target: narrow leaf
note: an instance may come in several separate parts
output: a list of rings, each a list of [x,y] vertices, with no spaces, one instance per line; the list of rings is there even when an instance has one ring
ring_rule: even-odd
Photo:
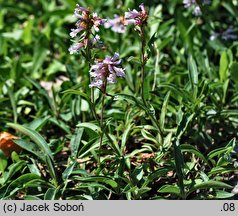
[[[32,139],[38,146],[43,152],[51,158],[53,159],[52,157],[52,153],[47,143],[41,135],[37,132],[27,127],[19,125],[19,124],[8,123],[7,125],[14,129],[19,131]]]

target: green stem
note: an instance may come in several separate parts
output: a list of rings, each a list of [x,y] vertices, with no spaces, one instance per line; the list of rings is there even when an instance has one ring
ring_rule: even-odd
[[[101,112],[100,125],[101,129],[100,138],[99,153],[98,158],[98,164],[100,164],[101,150],[102,144],[104,133],[104,125],[103,121],[104,117],[104,107],[106,92],[107,84],[107,80],[106,78],[103,85],[102,94],[102,103]]]
[[[145,45],[146,47],[145,35],[143,25],[140,29],[141,33],[141,96],[144,104],[146,105],[146,102],[144,96],[144,88],[145,72],[146,59],[145,56]]]
[[[89,70],[90,70],[92,63],[91,50],[91,46],[90,48],[89,44],[87,44],[86,49],[86,55],[88,63]],[[91,88],[91,101],[93,105],[94,103],[94,88]],[[92,78],[90,76],[90,82],[92,82]]]
[[[86,59],[88,63],[88,65],[89,71],[91,67],[93,62],[92,56],[91,49],[92,48],[89,43],[90,39],[91,31],[88,31],[86,37],[85,37],[87,41],[85,52],[86,52]],[[91,91],[90,96],[91,106],[90,104],[91,108],[91,109],[93,116],[98,123],[100,124],[99,120],[97,116],[95,105],[94,90],[94,88],[91,88],[90,91]],[[89,76],[90,84],[92,81],[92,79],[90,75]]]
[[[102,99],[102,103],[101,118],[99,119],[96,112],[95,103],[94,92],[94,88],[91,88],[91,98],[90,96],[91,103],[90,105],[92,113],[95,119],[100,126],[102,131],[101,130],[100,138],[99,155],[99,165],[100,163],[101,148],[104,134],[104,128],[103,120],[104,114],[104,103],[106,94],[106,90],[107,80],[105,80],[103,92]],[[92,48],[89,43],[90,39],[91,31],[88,31],[86,36],[87,42],[85,51],[86,53],[86,59],[88,63],[89,69],[89,71],[91,67],[93,62],[92,56],[91,49]],[[105,135],[107,136],[108,140],[113,143],[110,137],[106,132]],[[90,82],[92,82],[92,78],[90,76]]]

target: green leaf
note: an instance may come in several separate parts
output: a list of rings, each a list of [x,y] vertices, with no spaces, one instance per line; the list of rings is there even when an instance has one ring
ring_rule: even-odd
[[[48,155],[46,155],[46,161],[45,159],[46,163],[46,164],[48,168],[48,172],[49,171],[51,178],[52,176],[53,183],[56,187],[58,184],[58,180],[56,172],[54,163],[52,158]]]
[[[238,88],[238,62],[233,62],[230,69],[231,77],[231,78],[235,83]]]
[[[73,162],[69,165],[67,167],[62,174],[62,179],[66,182],[71,174],[74,168],[77,163],[75,160],[74,162]]]
[[[225,82],[223,81],[227,80],[228,76],[228,70],[229,62],[228,55],[226,51],[223,51],[221,55],[220,62],[220,71],[219,69],[220,78],[221,82]]]
[[[215,198],[218,199],[225,199],[229,198],[234,197],[234,194],[229,192],[223,191],[216,191],[216,193]]]
[[[222,110],[220,113],[220,115],[224,116],[228,118],[229,117],[238,117],[238,110],[236,109],[232,109],[234,110]]]
[[[232,151],[234,147],[230,146],[231,147],[225,147],[216,149],[212,151],[207,155],[209,159],[211,159],[217,156],[224,155],[222,154],[226,154]]]
[[[7,11],[1,10],[0,15],[0,29],[2,29],[4,25],[4,16],[6,12]]]
[[[41,160],[45,162],[44,151],[37,146],[36,144],[23,139],[13,139],[14,143],[15,143],[27,151],[28,151],[33,154]]]
[[[195,113],[190,114],[188,113],[178,112],[179,116],[180,114],[179,119],[178,126],[176,134],[176,141],[173,142],[174,152],[175,162],[176,172],[178,176],[178,185],[180,189],[180,194],[183,199],[185,198],[184,177],[184,160],[183,155],[181,150],[180,139],[183,134],[186,130],[188,126],[188,125],[193,118],[195,114]]]
[[[48,93],[39,83],[27,76],[25,76],[25,77],[34,87],[38,89],[39,93],[43,96],[44,96],[48,103],[50,107],[54,114],[56,113],[56,110],[53,102],[52,101],[52,97],[51,99]]]
[[[25,23],[24,32],[23,30],[22,38],[25,44],[30,44],[32,41],[32,33],[34,21],[34,17],[33,16],[29,16],[28,20]]]
[[[212,168],[208,174],[209,174],[209,176],[215,175],[219,175],[222,174],[222,175],[227,173],[231,173],[237,171],[237,168],[232,166],[232,167],[230,166],[229,168],[228,166],[224,167],[217,167],[219,166]]]
[[[156,179],[159,179],[161,177],[165,177],[169,171],[173,170],[175,168],[171,167],[167,167],[163,168],[157,168],[159,169],[155,171],[150,174],[149,174],[144,183],[143,186],[145,186],[152,182]]]
[[[189,52],[193,53],[193,46],[194,44],[192,40],[191,34],[188,34],[188,30],[191,24],[189,20],[190,19],[185,18],[179,10],[178,11],[176,14],[176,19],[175,17],[176,22],[176,26],[179,31],[181,37],[183,41],[185,47],[188,48]]]
[[[32,139],[43,152],[48,156],[53,159],[52,157],[52,153],[48,145],[42,136],[37,132],[27,127],[19,125],[19,124],[8,123],[7,125],[12,128],[19,131]]]
[[[155,32],[151,37],[148,42],[148,46],[150,50],[151,53],[154,54],[154,50],[153,52],[154,48],[154,44],[157,39],[158,39],[157,32]]]
[[[72,89],[68,89],[68,90],[61,92],[65,95],[72,94],[80,95],[83,99],[84,98],[90,105],[91,103],[90,97],[86,94],[79,90]]]
[[[183,89],[178,88],[176,85],[172,84],[161,84],[157,87],[160,88],[164,88],[170,90],[172,91],[170,92],[174,93],[170,95],[172,96],[173,94],[174,98],[176,98],[178,101],[179,97],[179,96],[187,102],[191,102],[191,97],[190,93]],[[154,92],[155,94],[157,93],[155,92]]]
[[[99,140],[97,136],[96,138],[94,138],[87,143],[81,148],[80,148],[78,153],[78,157],[81,158],[88,154],[90,152],[95,149],[99,146]]]
[[[55,200],[56,192],[57,194],[57,189],[55,188],[49,188],[46,192],[44,196],[44,200]]]
[[[25,195],[24,198],[24,200],[41,200],[39,197],[31,195]]]
[[[162,51],[164,47],[165,48],[173,39],[173,36],[169,36],[167,37],[159,43],[158,48],[158,50]]]
[[[138,199],[141,198],[142,200],[142,197],[141,196],[151,190],[153,188],[147,187],[141,187],[143,188],[139,188],[137,191],[136,197],[135,198],[139,197],[138,198]]]
[[[41,37],[37,42],[35,46],[34,47],[34,53],[32,61],[32,77],[35,78],[39,78],[40,76],[39,70],[46,58],[48,53],[48,49],[46,47],[48,43],[47,39],[43,37]]]
[[[168,133],[168,134],[164,139],[163,147],[166,149],[166,148],[169,149],[171,147],[172,143],[173,133],[172,132]]]
[[[1,149],[0,150],[0,172],[3,173],[4,173],[5,169],[7,168],[8,160],[7,158]]]
[[[223,182],[211,180],[210,180],[206,182],[204,182],[197,184],[190,189],[188,194],[189,194],[199,189],[202,190],[200,189],[205,189],[210,190],[211,188],[226,189],[232,189],[233,187]]]
[[[182,118],[178,124],[177,132],[176,133],[176,137],[178,141],[180,138],[186,130],[189,124],[192,120],[195,115],[195,113],[189,114],[190,113],[186,113],[184,114],[183,112],[182,117]]]
[[[76,74],[74,69],[73,69],[72,65],[67,64],[66,67],[66,71],[69,78],[71,82],[75,85],[77,84],[76,79],[77,81],[77,74]],[[66,92],[69,90],[64,91]]]
[[[8,182],[12,177],[12,176],[26,165],[26,162],[24,161],[20,161],[18,162],[13,164],[8,167],[7,172],[6,170],[3,176],[4,180],[4,183]]]
[[[40,149],[43,153],[41,157],[41,159],[43,159],[47,166],[50,174],[53,179],[55,185],[57,185],[57,178],[53,162],[53,158],[52,153],[48,145],[42,136],[37,132],[31,129],[17,124],[9,123],[7,125],[17,130],[30,137],[34,142],[37,146],[36,150]],[[20,145],[24,146],[27,144],[22,141],[21,140]],[[32,151],[32,144],[31,147],[26,150],[28,150]]]
[[[86,122],[82,123],[77,124],[77,127],[87,128],[96,133],[97,135],[101,130],[102,129],[98,126],[92,123]]]
[[[111,142],[109,142],[110,147],[115,151],[118,156],[122,156],[123,154],[119,146],[118,142],[117,137],[112,134],[108,134],[108,135],[111,140]]]
[[[21,39],[22,37],[23,30],[21,29],[17,29],[19,30],[15,30],[12,32],[8,32],[2,33],[2,36],[8,39],[12,39],[17,41]]]
[[[60,128],[68,134],[71,134],[70,127],[63,121],[59,120],[55,117],[50,117],[52,118],[49,118],[50,123],[51,122]]]
[[[77,177],[77,179],[83,182],[99,182],[104,183],[109,185],[113,188],[115,188],[119,185],[117,185],[117,182],[116,182],[112,179],[108,177],[94,176],[90,177]]]
[[[72,137],[70,143],[71,151],[71,155],[73,158],[77,158],[78,157],[78,153],[80,148],[81,140],[84,130],[84,128],[77,128],[74,135]]]
[[[143,129],[141,131],[143,137],[147,140],[149,140],[156,144],[158,147],[160,145],[156,138],[149,132],[147,130]]]
[[[24,185],[28,182],[36,179],[40,179],[41,177],[38,175],[31,173],[26,173],[28,174],[23,174],[19,177],[10,183],[12,184],[9,185],[9,189],[11,187],[20,187],[18,186],[24,187]]]
[[[127,61],[138,65],[141,65],[140,59],[137,57],[131,56],[127,58]]]
[[[53,187],[55,186],[50,183],[41,179],[34,179],[30,181],[25,183],[25,184],[26,189],[28,187],[32,187],[30,188],[35,187],[38,188],[36,187],[47,188],[55,188]]]
[[[170,90],[166,95],[164,99],[164,100],[160,116],[160,126],[163,131],[164,131],[164,127],[166,114],[168,104],[170,95]]]
[[[190,55],[188,61],[189,76],[190,82],[192,87],[193,95],[196,99],[197,96],[197,92],[198,78],[198,72],[196,63],[192,56],[193,55]]]
[[[178,185],[180,189],[180,196],[184,199],[185,197],[184,179],[184,160],[183,155],[181,149],[181,145],[180,147],[179,142],[178,140],[175,142],[173,142],[174,152],[175,163],[176,173],[178,176]]]
[[[38,130],[42,128],[47,122],[49,120],[50,116],[47,116],[43,118],[37,118],[31,122],[26,125],[27,127],[32,129],[33,130]]]
[[[9,96],[13,112],[14,122],[15,124],[17,121],[18,116],[17,112],[17,108],[16,101],[12,90],[8,85],[6,81],[5,84],[5,85],[7,89],[7,92]]]
[[[132,180],[135,182],[136,185],[143,177],[144,173],[143,167],[141,166],[136,168],[135,168],[132,174],[131,175]]]
[[[54,75],[60,71],[63,72],[67,71],[66,70],[66,69],[64,65],[65,64],[63,64],[59,61],[54,59],[52,63],[51,63],[47,69],[46,74],[48,75],[46,76]]]
[[[146,106],[145,108],[144,106],[137,98],[132,95],[124,94],[117,94],[114,98],[114,100],[125,100],[130,103],[137,106],[142,109],[145,110],[146,110]]]
[[[7,188],[5,193],[4,196],[5,199],[10,196],[14,195],[18,190],[25,188],[27,182],[29,182],[36,179],[40,179],[40,176],[36,175],[37,174],[28,173],[26,174],[24,174],[19,177],[11,182]]]
[[[14,151],[11,153],[11,158],[14,163],[18,162],[22,159],[20,159],[18,154]]]
[[[206,163],[209,164],[208,160],[207,160],[203,154],[193,146],[189,144],[182,144],[181,147],[181,152],[189,152],[193,154],[194,154],[201,159]]]
[[[33,159],[33,158],[29,159],[33,162],[32,163],[28,163],[27,166],[30,172],[31,173],[36,174],[40,176],[42,175],[37,165],[38,165],[39,162]]]
[[[100,183],[91,182],[89,183],[81,183],[80,185],[80,189],[77,190],[76,188],[76,191],[81,191],[83,188],[83,190],[85,189],[89,189],[91,190],[97,188],[101,190],[103,189],[104,190],[108,190],[106,191],[112,192],[112,189],[111,189]]]
[[[180,190],[178,186],[174,185],[164,185],[157,191],[160,193],[170,193],[178,195],[180,195]]]
[[[129,122],[126,126],[126,127],[122,135],[121,146],[121,152],[125,150],[124,149],[126,145],[127,140],[130,134],[131,129],[133,126],[134,125]]]

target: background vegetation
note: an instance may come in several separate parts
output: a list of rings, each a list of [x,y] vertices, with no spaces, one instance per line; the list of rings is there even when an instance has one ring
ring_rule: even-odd
[[[227,199],[233,199],[237,180],[237,156],[238,148],[236,139],[238,134],[238,60],[237,23],[238,0],[213,0],[211,5],[202,6],[203,15],[198,17],[193,14],[192,8],[185,8],[181,0],[163,0],[145,1],[145,6],[149,11],[148,25],[146,29],[147,53],[150,57],[146,65],[145,92],[144,96],[150,107],[144,106],[139,95],[140,87],[140,39],[131,25],[123,35],[101,28],[100,35],[108,50],[100,50],[95,55],[100,57],[109,54],[109,50],[120,53],[126,73],[125,79],[119,79],[117,84],[109,86],[108,91],[112,96],[106,97],[104,114],[108,136],[104,136],[102,145],[100,162],[98,164],[100,128],[93,115],[90,108],[89,70],[88,65],[82,54],[70,55],[68,49],[72,43],[69,34],[76,20],[72,17],[76,3],[91,8],[103,17],[113,18],[113,14],[122,14],[129,9],[137,9],[141,1],[123,0],[88,1],[76,0],[31,0],[12,0],[6,1],[0,0],[0,131],[5,131],[19,137],[13,141],[23,148],[21,152],[12,152],[8,158],[2,149],[0,156],[0,199]],[[101,94],[95,90],[96,101],[95,105],[98,116],[101,110]],[[148,112],[154,116],[162,131],[159,131],[149,117]]]

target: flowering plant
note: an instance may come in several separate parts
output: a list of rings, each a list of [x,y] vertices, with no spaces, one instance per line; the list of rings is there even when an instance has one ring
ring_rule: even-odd
[[[238,114],[238,60],[237,1],[202,0],[146,1],[142,4],[132,0],[81,1],[75,6],[74,1],[52,1],[44,0],[28,2],[20,1],[9,0],[1,5],[0,18],[0,138],[0,199],[72,200],[101,199],[117,200],[188,199],[235,199],[238,193],[237,178],[237,158],[238,146],[237,142]]]

